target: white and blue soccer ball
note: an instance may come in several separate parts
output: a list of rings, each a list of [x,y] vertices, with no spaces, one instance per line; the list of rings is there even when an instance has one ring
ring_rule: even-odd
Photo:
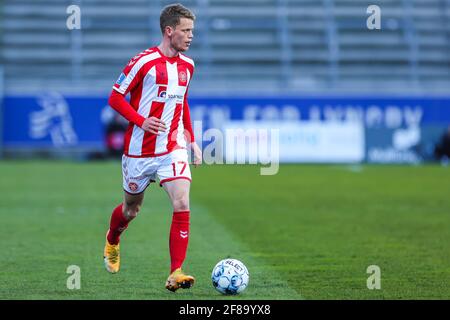
[[[249,274],[248,270],[244,264],[240,261],[232,258],[219,261],[213,269],[212,274],[212,284],[217,290],[223,294],[231,295],[238,294],[245,290],[247,288],[249,281]]]

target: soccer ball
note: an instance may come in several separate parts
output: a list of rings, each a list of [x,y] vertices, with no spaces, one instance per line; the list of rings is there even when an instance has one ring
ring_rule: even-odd
[[[215,288],[220,292],[224,294],[232,295],[240,293],[245,290],[248,285],[249,279],[249,273],[245,265],[241,261],[234,259],[224,259],[217,263],[212,272],[212,283]]]

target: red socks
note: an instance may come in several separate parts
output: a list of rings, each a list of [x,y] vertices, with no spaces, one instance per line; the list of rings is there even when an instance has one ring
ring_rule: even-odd
[[[185,259],[188,245],[189,232],[190,222],[190,211],[180,211],[178,212],[173,212],[172,224],[171,225],[169,243],[169,248],[171,259],[171,273],[175,270],[181,267]]]
[[[112,214],[110,222],[110,226],[107,238],[108,242],[115,245],[119,243],[121,233],[127,228],[128,224],[129,221],[124,217],[123,212],[123,204],[121,204],[115,208]]]
[[[173,212],[172,222],[170,231],[169,244],[169,248],[171,260],[171,273],[175,270],[181,267],[185,259],[188,245],[190,222],[190,211],[181,211],[177,212]],[[112,214],[110,222],[110,226],[107,238],[108,242],[115,245],[119,243],[121,233],[127,228],[129,221],[123,216],[123,204],[121,204],[115,208]]]

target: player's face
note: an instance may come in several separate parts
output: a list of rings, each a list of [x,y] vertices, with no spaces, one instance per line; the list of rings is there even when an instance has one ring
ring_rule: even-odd
[[[189,49],[191,43],[193,38],[194,22],[193,20],[186,18],[180,18],[180,23],[176,26],[175,30],[173,30],[171,38],[171,45],[175,50],[183,52]]]

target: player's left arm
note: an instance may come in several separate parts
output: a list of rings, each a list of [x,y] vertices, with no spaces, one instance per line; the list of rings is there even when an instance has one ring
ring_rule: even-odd
[[[194,158],[193,163],[195,167],[202,164],[202,152],[200,148],[196,142],[195,141],[194,133],[193,132],[192,123],[190,115],[190,111],[187,96],[187,91],[186,93],[183,105],[183,123],[185,131],[185,136],[187,143],[191,145],[190,146],[194,154]]]

